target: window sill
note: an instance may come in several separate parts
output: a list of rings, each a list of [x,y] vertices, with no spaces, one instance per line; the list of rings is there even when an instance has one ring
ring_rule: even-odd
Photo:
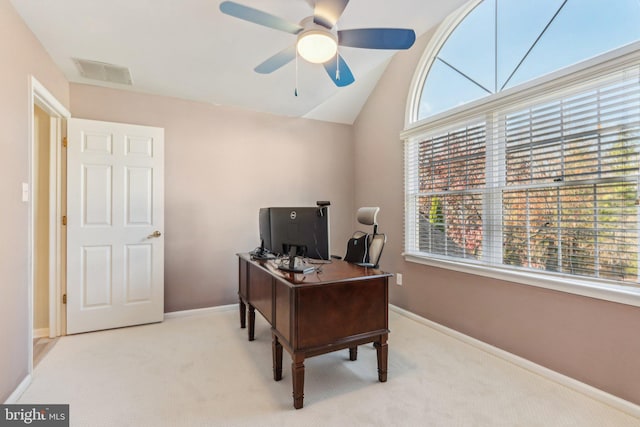
[[[527,285],[609,301],[633,306],[640,307],[640,289],[614,285],[600,284],[572,278],[558,277],[530,272],[512,270],[460,262],[453,260],[429,258],[421,254],[409,253],[403,253],[405,261],[471,274]]]

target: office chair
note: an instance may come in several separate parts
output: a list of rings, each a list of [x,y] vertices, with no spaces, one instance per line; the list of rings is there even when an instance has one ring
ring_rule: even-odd
[[[356,231],[353,235],[348,244],[347,253],[344,257],[345,261],[368,267],[378,268],[380,259],[386,240],[386,235],[378,233],[377,215],[380,209],[379,207],[360,207],[357,212],[357,219],[360,224],[373,226],[373,235],[362,231]],[[366,258],[362,259],[362,252],[351,250],[358,244],[366,244]]]

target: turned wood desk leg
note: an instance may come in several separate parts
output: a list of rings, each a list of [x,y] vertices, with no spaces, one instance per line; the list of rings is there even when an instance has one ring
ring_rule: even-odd
[[[274,381],[280,381],[282,378],[282,368],[283,348],[276,335],[272,333],[272,347],[273,369]]]
[[[388,353],[387,334],[380,336],[380,339],[374,343],[377,353],[378,374],[380,382],[387,382],[387,373]]]
[[[356,361],[357,359],[358,348],[357,346],[355,347],[350,347],[349,350],[349,360],[352,361]]]
[[[246,328],[246,306],[244,302],[243,302],[241,298],[239,302],[239,306],[240,322],[241,328]]]
[[[304,377],[305,373],[304,360],[305,358],[303,354],[292,354],[292,374],[293,392],[294,408],[299,409],[303,407],[304,389]]]
[[[250,304],[248,305],[249,311],[249,316],[248,335],[248,339],[249,341],[253,341],[255,336],[255,308]]]

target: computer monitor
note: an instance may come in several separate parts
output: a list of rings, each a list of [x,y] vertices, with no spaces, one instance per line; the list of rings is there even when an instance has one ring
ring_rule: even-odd
[[[259,211],[259,226],[260,248],[260,253],[261,255],[265,253],[265,250],[271,251],[271,233],[270,212],[270,208],[261,208]]]
[[[315,207],[275,207],[269,208],[270,216],[270,231],[271,251],[280,254],[292,254],[292,247],[295,247],[294,255],[317,259],[330,260],[330,254],[329,211],[327,206],[319,206]]]
[[[311,267],[302,265],[295,257],[305,257],[326,260],[330,260],[329,212],[328,207],[331,203],[327,201],[319,201],[317,207],[282,207],[260,208],[259,213],[259,230],[261,246],[255,252],[255,256],[262,259],[266,259],[273,254],[289,255],[289,263],[280,265],[281,269],[292,272],[305,273],[315,269]]]

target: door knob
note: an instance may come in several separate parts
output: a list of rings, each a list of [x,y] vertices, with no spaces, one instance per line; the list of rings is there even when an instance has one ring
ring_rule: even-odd
[[[156,238],[161,236],[163,234],[159,231],[157,230],[155,231],[147,237],[150,238]]]

